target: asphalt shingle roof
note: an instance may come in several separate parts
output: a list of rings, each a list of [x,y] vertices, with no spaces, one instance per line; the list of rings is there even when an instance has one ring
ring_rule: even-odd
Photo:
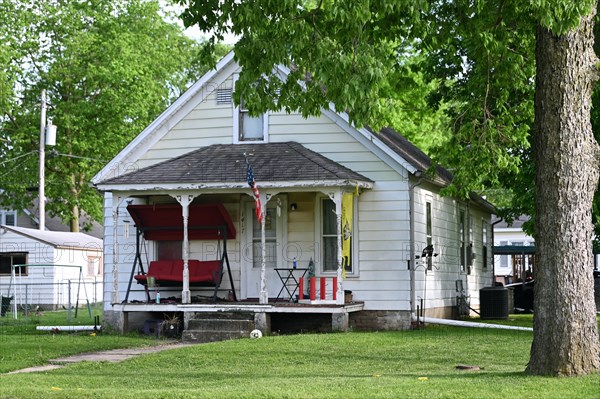
[[[246,182],[247,167],[244,154],[247,154],[249,162],[253,169],[256,182],[267,181],[314,181],[353,180],[371,182],[371,180],[295,142],[285,142],[283,143],[239,144],[220,144],[204,147],[172,159],[158,163],[124,175],[102,181],[100,184],[149,184],[172,183],[223,183]]]
[[[375,133],[385,144],[418,170],[423,173],[427,172],[432,165],[430,157],[403,136],[393,129],[388,127],[382,129],[379,133]],[[449,171],[440,166],[436,166],[436,175],[433,179],[444,185],[448,185],[452,182],[453,176]]]

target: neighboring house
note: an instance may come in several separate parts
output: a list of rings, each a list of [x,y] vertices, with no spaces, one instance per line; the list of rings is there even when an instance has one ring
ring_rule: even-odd
[[[526,214],[518,218],[509,225],[503,220],[496,218],[492,221],[494,236],[494,274],[497,282],[508,284],[517,282],[526,277],[527,271],[534,272],[535,264],[535,239],[524,232],[522,226],[529,218]],[[594,271],[599,269],[600,255],[596,250],[594,253]]]
[[[12,209],[0,208],[0,225],[16,226],[35,229],[39,229],[39,223],[37,201],[34,201],[33,208],[20,211],[14,210]],[[68,225],[63,224],[60,218],[51,216],[48,212],[46,212],[45,223],[45,230],[54,231],[60,231],[67,232],[71,230]],[[103,226],[96,222],[93,222],[91,230],[84,232],[87,234],[97,238],[102,238],[103,234]],[[90,216],[82,215],[82,220],[88,220]],[[1,195],[2,190],[0,190]]]
[[[495,281],[504,285],[535,280],[535,252],[536,250],[534,238],[526,234],[523,230],[522,225],[530,218],[526,215],[523,215],[509,225],[501,219],[496,219],[492,222],[494,233],[494,269]],[[598,311],[600,311],[600,253],[595,249],[593,257],[593,268],[595,299]]]
[[[148,294],[132,277],[148,271],[149,262],[177,258],[183,259],[183,271],[195,261],[222,259],[223,236],[201,236],[198,232],[212,215],[223,213],[222,225],[227,225],[227,253],[231,274],[226,270],[218,295],[256,312],[273,314],[293,311],[274,300],[283,288],[276,268],[291,268],[295,262],[301,269],[313,264],[316,277],[327,277],[325,291],[338,294],[330,313],[342,313],[338,328],[407,329],[419,307],[429,316],[451,317],[456,303],[458,280],[471,299],[471,306],[477,308],[479,288],[493,284],[491,225],[493,206],[474,194],[468,202],[439,195],[440,189],[450,184],[451,174],[442,168],[429,175],[430,158],[395,131],[387,128],[377,132],[351,126],[346,115],[324,108],[320,117],[303,118],[299,113],[269,112],[259,117],[250,117],[244,108],[234,105],[230,97],[240,68],[229,54],[141,133],[93,178],[93,184],[105,194],[105,270],[104,321],[124,329],[130,315],[140,311],[146,319],[165,311],[189,313],[215,310],[197,300],[202,293],[210,295],[210,289],[192,287],[186,274],[180,287],[160,287],[161,298],[173,297],[173,303],[147,304]],[[254,195],[247,182],[247,161],[252,167],[265,217],[262,225],[257,222]],[[303,311],[316,315],[324,310],[307,304]],[[352,291],[352,304],[345,303],[343,292]],[[280,66],[279,73],[284,80],[288,71]],[[132,224],[144,229],[138,235]],[[261,242],[265,242],[264,259]]]
[[[535,262],[535,243],[534,238],[526,234],[522,228],[523,223],[528,220],[528,216],[521,216],[509,225],[503,220],[497,219],[492,222],[494,233],[494,272],[496,281],[503,284],[509,284],[519,282],[527,279],[528,272],[533,273]],[[504,252],[499,255],[498,252]]]
[[[102,240],[83,233],[55,232],[14,226],[0,225],[0,291],[3,296],[13,296],[13,304],[20,306],[28,305],[49,308],[86,303],[85,301],[100,301],[102,293],[103,259]],[[19,267],[14,265],[26,265]]]

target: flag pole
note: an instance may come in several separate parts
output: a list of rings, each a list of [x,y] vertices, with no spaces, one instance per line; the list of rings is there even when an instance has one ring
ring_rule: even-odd
[[[247,170],[247,180],[248,184],[252,190],[255,201],[256,213],[257,219],[261,227],[261,259],[260,285],[259,304],[268,304],[268,294],[266,278],[266,229],[264,213],[261,203],[261,197],[253,173],[253,169],[249,162],[247,153],[243,153],[246,162]]]

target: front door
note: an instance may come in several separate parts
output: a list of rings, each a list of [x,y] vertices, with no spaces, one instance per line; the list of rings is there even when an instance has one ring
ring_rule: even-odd
[[[276,267],[287,267],[287,262],[284,258],[284,232],[285,228],[284,219],[287,219],[284,214],[286,208],[280,204],[279,209],[276,204],[278,202],[274,201],[273,205],[269,204],[266,209],[265,215],[266,267],[267,287],[270,298],[275,298],[282,286],[282,284],[275,270]],[[246,273],[246,298],[258,298],[260,294],[261,284],[260,279],[262,259],[261,234],[261,225],[259,224],[255,214],[254,203],[249,203],[245,208],[245,232],[243,253],[243,267]]]

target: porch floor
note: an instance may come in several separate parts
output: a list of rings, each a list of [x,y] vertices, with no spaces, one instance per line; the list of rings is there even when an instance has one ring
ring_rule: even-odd
[[[168,313],[182,313],[184,320],[188,320],[193,314],[204,313],[243,312],[258,314],[273,314],[288,315],[313,314],[331,315],[332,319],[341,319],[344,326],[339,326],[333,330],[346,330],[348,317],[350,313],[362,311],[365,303],[355,302],[341,305],[331,304],[318,304],[296,303],[283,301],[266,304],[260,304],[256,302],[245,302],[229,302],[209,304],[205,303],[182,304],[178,303],[137,303],[117,304],[113,305],[113,311],[122,313],[122,332],[127,333],[130,329],[130,315],[135,319],[143,319]]]
[[[340,305],[332,304],[319,304],[297,303],[289,302],[285,301],[271,302],[267,304],[260,304],[257,302],[250,302],[244,301],[239,302],[213,303],[215,304],[203,303],[182,304],[180,303],[137,303],[117,304],[113,305],[113,310],[119,312],[210,312],[241,311],[265,313],[349,313],[363,310],[364,303],[360,302],[354,302],[347,304]]]

